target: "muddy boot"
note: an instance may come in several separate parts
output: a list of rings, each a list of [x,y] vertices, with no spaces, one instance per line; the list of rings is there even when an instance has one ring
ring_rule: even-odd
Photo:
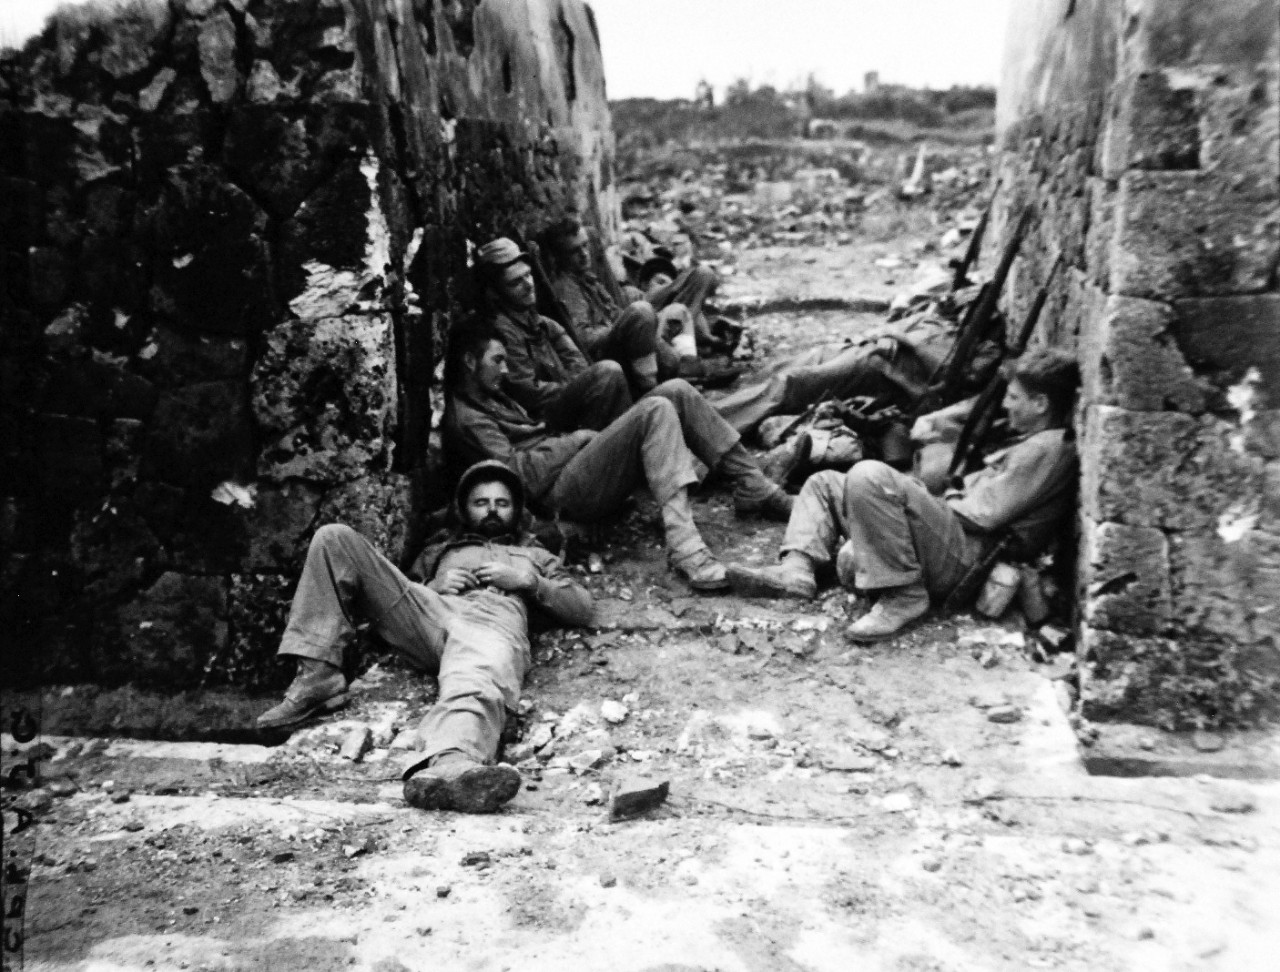
[[[682,487],[662,505],[662,513],[666,544],[671,564],[688,582],[695,591],[706,592],[727,590],[729,586],[724,567],[709,551],[694,523],[687,489]]]
[[[484,765],[459,752],[451,751],[433,757],[421,772],[416,765],[408,770],[404,786],[404,798],[410,805],[422,810],[450,810],[466,813],[492,813],[515,796],[521,786],[521,776],[515,768],[504,764]]]
[[[930,601],[924,583],[917,582],[904,586],[885,589],[880,593],[880,597],[870,611],[849,627],[847,634],[852,641],[871,642],[886,639],[900,632],[912,622],[924,616],[929,611]]]
[[[812,437],[808,431],[803,431],[768,452],[763,459],[761,464],[762,472],[780,487],[795,486],[802,483],[808,468],[812,450]]]
[[[812,564],[806,556],[797,552],[788,552],[779,564],[763,568],[750,568],[738,565],[730,565],[727,571],[728,578],[735,592],[741,596],[777,598],[786,597],[804,599],[814,598],[816,591],[816,582]]]
[[[755,461],[740,443],[736,443],[721,459],[718,468],[734,485],[734,509],[738,516],[756,515],[783,522],[788,521],[794,501],[784,490],[766,477]]]
[[[277,729],[291,727],[318,715],[334,711],[345,705],[348,699],[346,679],[339,668],[317,660],[305,658],[299,660],[297,675],[286,692],[284,701],[259,716],[256,723],[258,729]]]

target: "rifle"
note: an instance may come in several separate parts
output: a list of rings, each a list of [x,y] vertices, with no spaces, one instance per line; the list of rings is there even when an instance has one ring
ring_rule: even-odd
[[[994,203],[995,195],[984,210],[977,225],[970,237],[965,253],[959,261],[953,261],[954,273],[951,289],[953,293],[963,287],[968,281],[968,272],[976,261],[978,257]]]
[[[537,309],[539,313],[555,321],[564,329],[577,348],[589,362],[593,360],[579,334],[567,308],[554,290],[540,257],[540,249],[534,241],[525,239],[519,230],[512,230],[511,239],[527,254],[534,279],[537,296]]]
[[[947,358],[938,369],[942,374],[941,382],[934,387],[941,404],[948,404],[956,399],[970,363],[979,345],[986,337],[994,317],[1000,295],[1031,219],[1032,211],[1029,207],[1024,209],[1006,246],[991,280],[984,285],[977,300],[970,305],[961,324],[956,342]]]
[[[1037,293],[1020,330],[1011,344],[1007,345],[1004,354],[991,363],[983,376],[985,385],[960,432],[947,474],[948,478],[967,468],[974,450],[984,439],[994,423],[998,408],[1007,388],[1007,381],[999,372],[1004,359],[1016,357],[1025,350],[1047,300],[1051,286],[1062,262],[1062,255],[1059,251],[1043,284]]]

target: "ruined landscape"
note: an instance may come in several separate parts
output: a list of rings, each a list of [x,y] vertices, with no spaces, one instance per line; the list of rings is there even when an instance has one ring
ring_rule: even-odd
[[[58,970],[189,969],[980,970],[1248,970],[1266,968],[1280,943],[1280,748],[1274,732],[1280,577],[1280,280],[1280,12],[1275,3],[1035,3],[1014,17],[1000,97],[891,90],[876,118],[818,98],[744,86],[718,105],[608,100],[594,15],[578,0],[489,4],[336,0],[188,0],[65,15],[23,51],[0,55],[3,202],[4,648],[5,910],[22,940],[4,967]],[[370,641],[359,646],[349,708],[289,735],[250,728],[293,673],[274,653],[302,555],[320,523],[350,522],[397,558],[422,541],[424,515],[441,504],[438,370],[445,328],[467,302],[468,243],[537,229],[546,212],[574,208],[610,243],[636,232],[720,271],[717,311],[746,325],[740,384],[788,355],[881,327],[901,296],[947,282],[988,205],[993,215],[976,275],[988,275],[1021,212],[1035,210],[1002,305],[1020,321],[1058,260],[1037,340],[1076,350],[1086,382],[1076,421],[1084,457],[1077,542],[1048,619],[937,613],[896,641],[867,648],[843,636],[866,603],[838,586],[807,603],[699,596],[667,566],[656,505],[643,494],[625,517],[564,542],[569,568],[600,603],[593,627],[540,633],[507,760],[521,768],[524,788],[498,815],[427,814],[404,804],[399,769],[413,758],[436,685]],[[708,544],[728,563],[772,561],[783,526],[738,520],[727,492],[707,487],[694,502]],[[630,815],[617,807],[663,783],[664,793]]]

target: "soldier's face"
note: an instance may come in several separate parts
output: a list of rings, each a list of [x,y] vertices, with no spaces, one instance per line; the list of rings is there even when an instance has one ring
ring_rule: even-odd
[[[473,375],[482,389],[491,394],[499,392],[508,373],[507,358],[504,346],[499,341],[490,341],[485,351],[478,359],[469,355]]]
[[[510,532],[515,519],[515,507],[511,491],[506,484],[500,481],[480,482],[473,487],[466,501],[465,513],[470,527],[485,536],[494,537]]]
[[[536,304],[536,292],[532,270],[524,261],[517,261],[504,268],[499,284],[503,299],[513,306],[524,309],[533,308]]]
[[[561,259],[571,271],[580,273],[589,270],[591,262],[590,251],[590,244],[587,232],[584,228],[565,240],[561,252]]]
[[[1010,427],[1015,431],[1022,433],[1039,431],[1047,427],[1049,408],[1048,397],[1042,394],[1032,394],[1016,378],[1009,381],[1004,399],[1004,404],[1009,420]]]

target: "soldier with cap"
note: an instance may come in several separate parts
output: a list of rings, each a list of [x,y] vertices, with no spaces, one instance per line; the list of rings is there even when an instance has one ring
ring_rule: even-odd
[[[475,269],[486,301],[488,318],[500,334],[509,356],[508,392],[522,407],[557,431],[571,431],[583,428],[601,430],[632,405],[632,394],[623,368],[613,360],[590,361],[560,324],[539,314],[532,268],[528,256],[509,238],[496,238],[478,249]]]

